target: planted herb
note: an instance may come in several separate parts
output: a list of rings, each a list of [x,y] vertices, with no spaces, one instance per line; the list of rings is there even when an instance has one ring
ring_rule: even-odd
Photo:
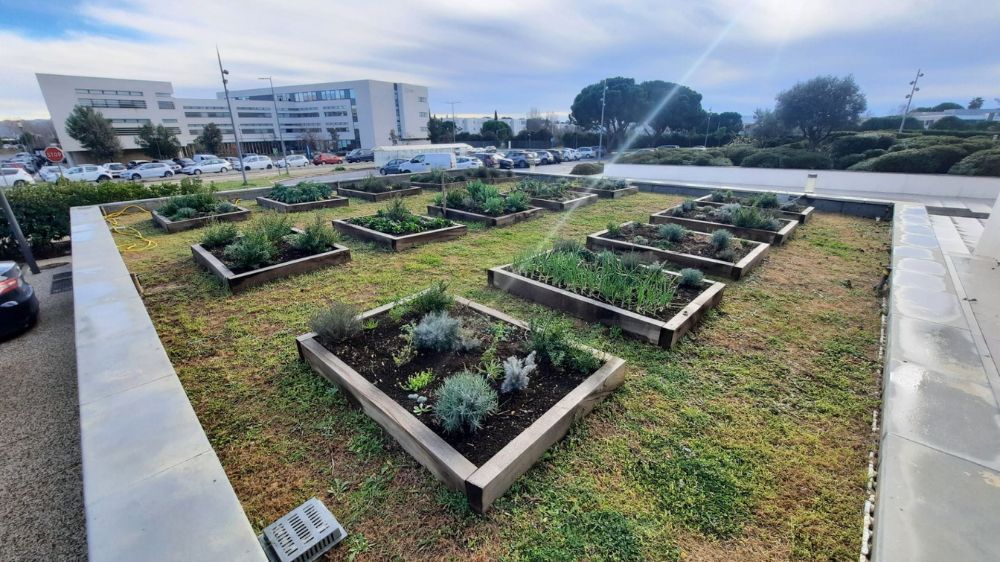
[[[450,227],[454,224],[449,219],[425,217],[411,212],[400,199],[395,199],[385,207],[377,211],[375,215],[346,219],[349,223],[392,235],[407,235]]]

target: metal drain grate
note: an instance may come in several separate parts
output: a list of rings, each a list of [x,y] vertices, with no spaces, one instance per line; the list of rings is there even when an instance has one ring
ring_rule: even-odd
[[[318,558],[346,537],[346,533],[343,528],[322,502],[314,497],[307,501],[264,529],[263,534],[258,537],[269,559],[274,562],[310,562]]]
[[[55,294],[69,291],[73,289],[72,272],[61,272],[53,275],[53,279],[51,287],[50,294]]]

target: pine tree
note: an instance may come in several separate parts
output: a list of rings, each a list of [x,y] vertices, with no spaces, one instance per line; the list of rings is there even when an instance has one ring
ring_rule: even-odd
[[[66,121],[66,130],[71,137],[76,140],[93,155],[97,161],[111,161],[118,157],[123,151],[119,140],[115,134],[110,121],[99,112],[90,107],[76,106]]]

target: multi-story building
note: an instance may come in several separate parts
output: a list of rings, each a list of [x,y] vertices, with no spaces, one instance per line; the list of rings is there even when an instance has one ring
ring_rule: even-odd
[[[938,111],[916,111],[908,113],[908,117],[914,118],[920,121],[925,128],[928,128],[940,119],[947,117],[956,117],[971,124],[975,124],[986,122],[1000,121],[1000,108],[983,108],[979,109],[950,109]]]
[[[426,141],[429,114],[428,91],[425,86],[369,80],[275,87],[276,103],[269,87],[229,91],[241,145],[245,153],[278,154],[282,139],[291,150],[305,150],[307,144],[314,149],[331,150]],[[221,129],[228,153],[235,154],[235,136],[224,92],[218,92],[216,98],[177,98],[170,82],[40,74],[36,75],[61,145],[73,161],[86,161],[86,150],[66,133],[65,122],[76,104],[94,107],[110,120],[128,156],[141,151],[134,139],[143,124],[163,125],[173,132],[188,154],[194,150],[193,144],[208,123],[214,123]]]

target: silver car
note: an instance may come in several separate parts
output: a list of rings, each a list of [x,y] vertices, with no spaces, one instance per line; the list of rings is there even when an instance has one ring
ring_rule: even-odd
[[[222,173],[230,171],[232,169],[231,165],[228,161],[217,158],[213,159],[204,159],[198,162],[189,165],[182,168],[181,172],[190,175],[199,175],[203,173]]]

